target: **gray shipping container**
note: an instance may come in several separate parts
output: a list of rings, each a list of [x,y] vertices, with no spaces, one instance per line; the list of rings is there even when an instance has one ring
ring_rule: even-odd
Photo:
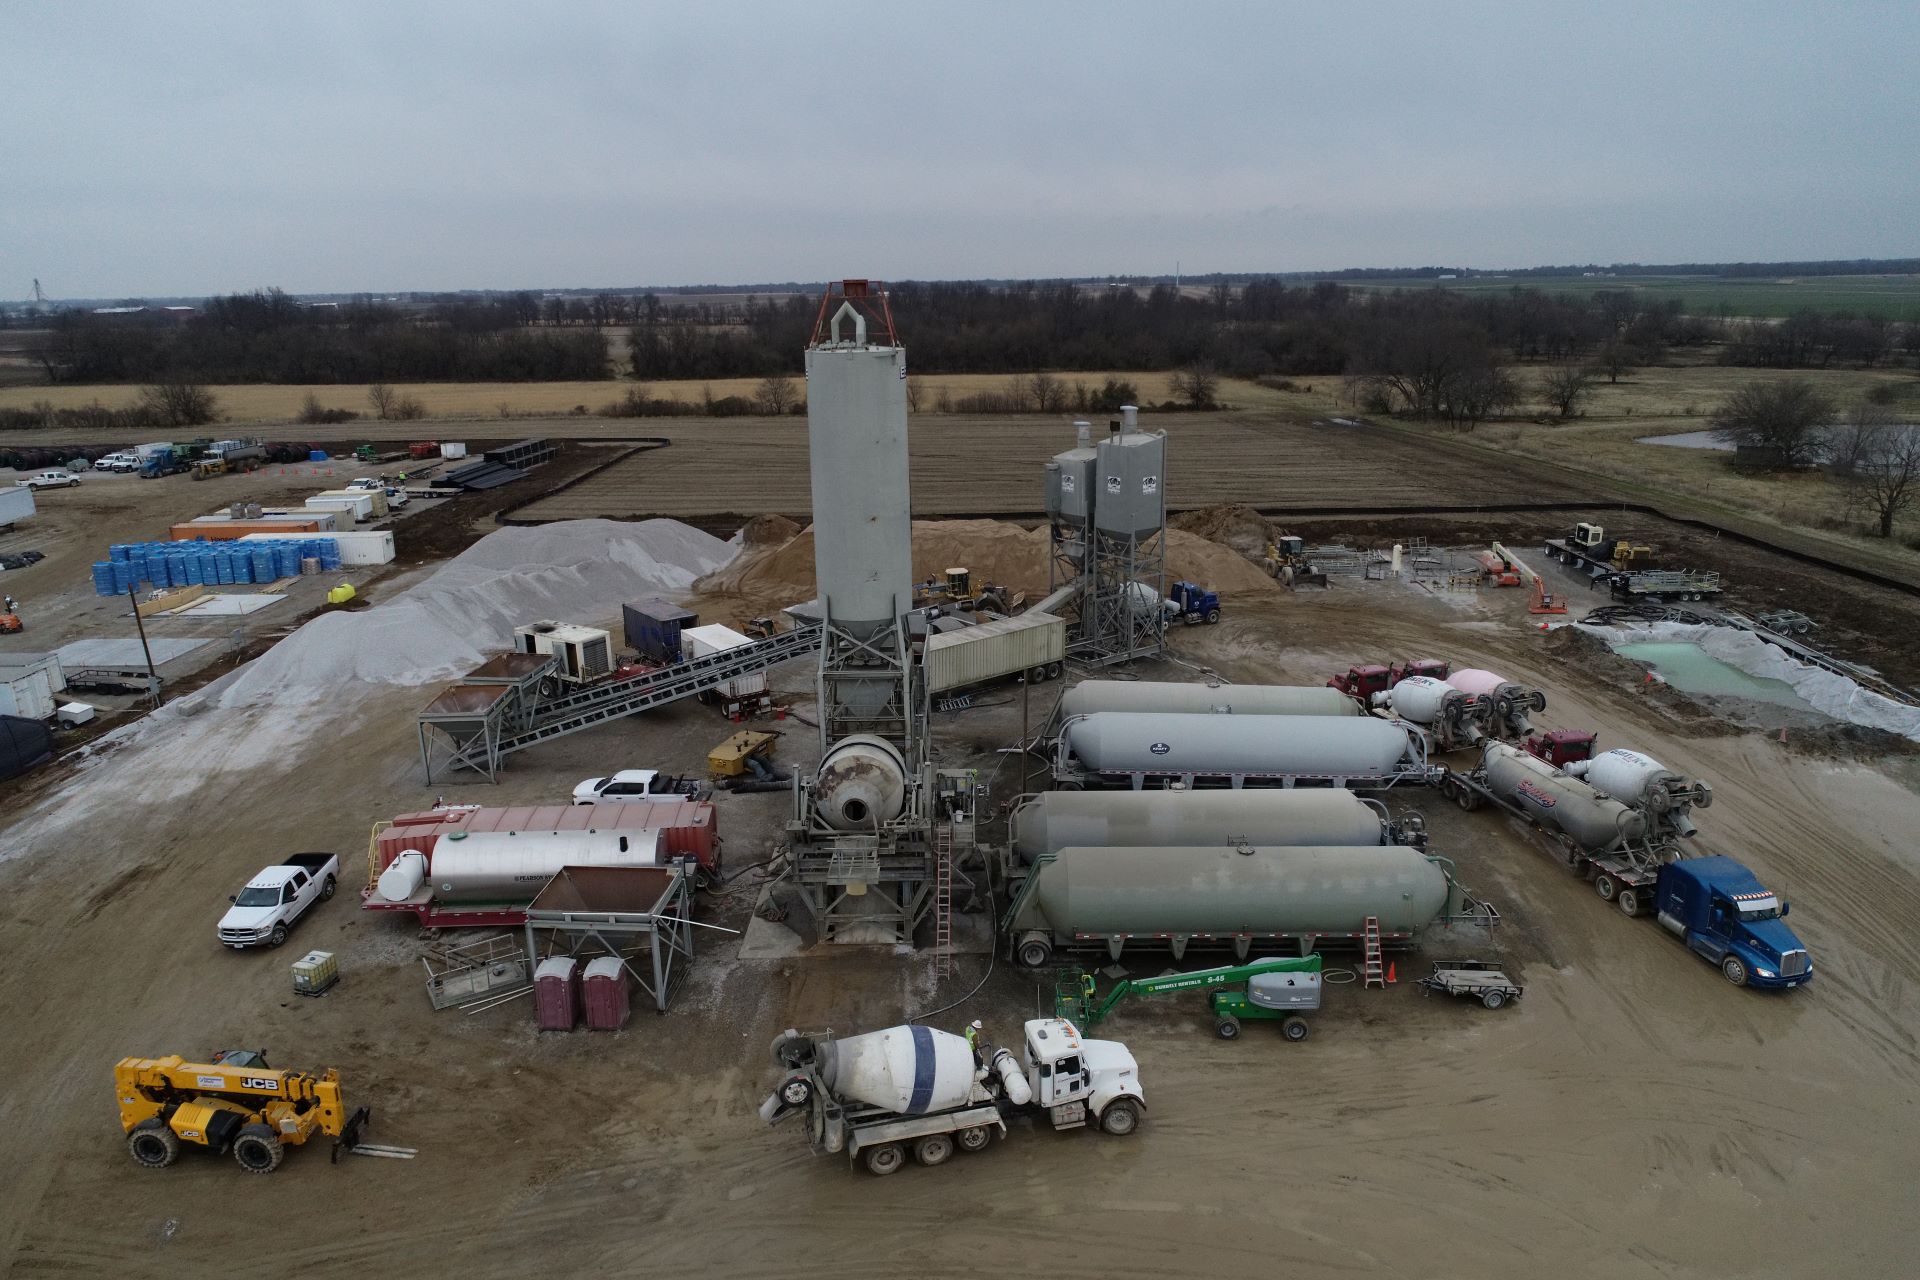
[[[1063,662],[1065,657],[1065,623],[1058,615],[1031,611],[1016,617],[1000,619],[929,637],[925,648],[929,691],[939,693]]]

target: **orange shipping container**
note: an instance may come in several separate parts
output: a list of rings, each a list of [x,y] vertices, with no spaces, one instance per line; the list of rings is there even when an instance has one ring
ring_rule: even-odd
[[[259,533],[323,534],[321,522],[307,519],[286,519],[282,520],[240,520],[177,524],[170,526],[169,538],[175,541],[189,541],[200,539],[211,541],[237,540],[247,535]]]

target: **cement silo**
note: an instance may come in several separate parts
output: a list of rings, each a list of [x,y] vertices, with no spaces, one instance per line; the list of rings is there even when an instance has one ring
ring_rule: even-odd
[[[1252,945],[1358,943],[1370,916],[1378,920],[1383,939],[1390,943],[1410,941],[1442,917],[1463,910],[1466,900],[1441,863],[1408,846],[1389,845],[1370,848],[1239,846],[1100,848],[1067,847],[1035,866],[1016,896],[1011,923],[1015,956],[1025,965],[1046,964],[1056,950],[1095,945],[1116,959],[1127,946],[1173,947],[1177,955],[1189,945],[1231,945],[1244,954]]]
[[[1165,433],[1139,431],[1137,407],[1128,405],[1110,425],[1109,434],[1095,441],[1090,423],[1076,423],[1076,447],[1055,456],[1046,469],[1046,506],[1050,524],[1049,599],[1071,600],[1074,615],[1069,633],[1069,655],[1082,662],[1099,665],[1161,652],[1165,639]]]
[[[905,348],[870,342],[866,318],[848,301],[832,321],[829,338],[805,351],[806,385],[816,575],[820,602],[836,626],[862,639],[889,628],[912,607],[911,531]]]
[[[1217,713],[1247,715],[1361,716],[1364,712],[1357,701],[1341,691],[1324,686],[1292,686],[1108,680],[1084,680],[1069,689],[1061,700],[1061,715],[1071,717],[1109,711],[1130,712]]]
[[[1235,844],[1346,847],[1371,846],[1394,842],[1384,807],[1344,789],[1316,789],[1048,792],[1027,799],[1010,816],[1011,842],[1016,853],[1025,861],[1069,847],[1189,846]]]

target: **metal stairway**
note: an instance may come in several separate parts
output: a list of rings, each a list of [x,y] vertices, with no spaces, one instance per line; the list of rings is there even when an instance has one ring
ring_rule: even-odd
[[[1363,988],[1379,987],[1383,989],[1387,986],[1384,972],[1381,930],[1378,917],[1370,916],[1365,919],[1363,937]]]
[[[618,718],[662,706],[718,686],[734,678],[759,672],[781,663],[816,653],[821,635],[818,625],[790,631],[758,642],[671,667],[655,675],[588,689],[541,705],[531,726],[502,738],[497,753],[502,756]]]

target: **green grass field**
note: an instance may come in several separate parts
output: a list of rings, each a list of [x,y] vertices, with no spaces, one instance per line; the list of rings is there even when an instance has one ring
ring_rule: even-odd
[[[1883,275],[1745,279],[1702,276],[1515,276],[1468,276],[1450,280],[1419,278],[1338,281],[1356,289],[1443,288],[1464,292],[1503,291],[1517,287],[1536,288],[1546,292],[1585,296],[1602,289],[1626,289],[1654,299],[1681,298],[1689,314],[1764,317],[1783,317],[1803,308],[1883,315],[1887,318],[1920,322],[1920,275]]]

